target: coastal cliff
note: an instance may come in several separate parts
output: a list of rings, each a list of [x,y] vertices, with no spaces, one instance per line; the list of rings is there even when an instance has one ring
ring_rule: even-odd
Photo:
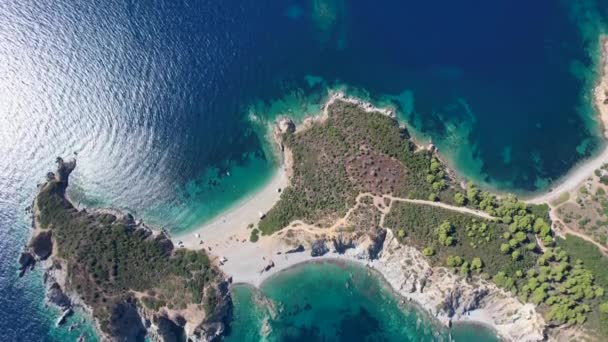
[[[380,258],[373,265],[374,269],[380,272],[395,291],[403,297],[413,301],[427,310],[444,324],[450,326],[452,322],[467,321],[482,323],[495,329],[500,336],[510,341],[540,341],[544,339],[546,323],[534,305],[529,303],[524,304],[510,294],[498,288],[493,284],[479,278],[467,280],[446,268],[438,267],[431,267],[420,252],[414,248],[400,244],[389,229]]]
[[[231,317],[232,305],[229,289],[230,280],[217,268],[204,251],[189,251],[176,248],[165,233],[152,230],[130,215],[114,210],[101,209],[89,211],[85,209],[79,210],[66,198],[69,176],[76,166],[75,161],[65,162],[59,157],[57,172],[48,174],[46,182],[42,185],[32,207],[33,221],[33,235],[20,260],[22,273],[39,264],[45,269],[44,278],[48,301],[61,309],[63,313],[57,324],[62,324],[75,307],[92,316],[99,338],[104,341],[140,341],[147,337],[154,341],[177,341],[185,337],[193,341],[214,341],[220,339]]]
[[[451,327],[453,323],[465,322],[481,324],[491,328],[505,341],[546,341],[546,322],[535,306],[530,303],[523,303],[511,294],[499,288],[493,283],[478,277],[465,278],[444,267],[432,267],[423,254],[417,249],[400,243],[391,230],[387,228],[383,239],[374,239],[369,236],[354,236],[350,234],[343,234],[332,237],[311,234],[304,232],[292,232],[289,238],[281,238],[281,249],[285,250],[296,244],[301,247],[299,253],[307,258],[296,258],[296,263],[323,260],[345,260],[360,264],[376,272],[403,301],[415,306],[430,315],[446,328]],[[322,254],[316,253],[320,244],[326,246]],[[377,256],[370,254],[370,250],[377,250]],[[278,262],[277,267],[283,267]]]

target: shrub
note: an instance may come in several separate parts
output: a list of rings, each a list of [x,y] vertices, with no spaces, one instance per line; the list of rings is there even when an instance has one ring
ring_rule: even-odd
[[[466,201],[466,199],[464,195],[461,193],[459,192],[454,195],[454,200],[457,205],[461,206],[465,205]]]
[[[258,233],[259,233],[258,229],[253,229],[250,234],[250,238],[249,240],[254,243],[258,241],[259,239],[259,237]]]

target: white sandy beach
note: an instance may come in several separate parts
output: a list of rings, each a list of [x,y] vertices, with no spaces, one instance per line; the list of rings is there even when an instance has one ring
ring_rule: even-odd
[[[588,178],[592,176],[594,171],[599,168],[604,164],[608,162],[608,146],[603,148],[600,154],[590,159],[583,162],[572,170],[558,185],[548,192],[528,198],[523,198],[526,202],[534,204],[548,203],[558,198],[563,192],[569,192],[578,188],[580,184],[584,182]]]
[[[550,202],[559,197],[562,193],[574,190],[583,182],[588,178],[592,176],[593,172],[604,164],[608,162],[608,145],[605,145],[600,153],[596,156],[582,162],[571,170],[562,180],[557,182],[558,185],[549,192],[523,199],[528,202],[537,204]],[[600,76],[593,93],[593,100],[600,123],[604,138],[608,138],[608,36],[600,37],[602,53],[599,72]]]
[[[267,213],[281,197],[277,189],[283,189],[289,185],[288,168],[283,164],[277,169],[270,182],[248,199],[206,224],[185,234],[173,236],[172,239],[176,245],[181,241],[186,249],[205,249],[219,259],[226,258],[227,262],[220,266],[223,271],[232,277],[234,283],[247,283],[258,286],[270,276],[293,265],[311,260],[310,251],[303,253],[283,254],[292,247],[284,245],[281,241],[274,236],[266,237],[260,236],[260,240],[254,244],[249,241],[251,230],[246,227],[250,224],[256,224],[260,221],[259,213]],[[343,92],[334,92],[329,94],[327,101],[322,107],[322,111],[317,117],[322,119],[328,116],[327,108],[336,101],[342,101],[359,105],[367,112],[377,111],[390,116],[394,115],[394,110],[375,107],[371,104],[358,99],[347,97]],[[352,261],[358,261],[338,254],[327,253],[324,258],[348,259]],[[259,272],[268,265],[272,261],[275,266],[264,272]],[[304,129],[313,122],[306,120],[299,129]]]
[[[269,182],[260,190],[233,208],[225,212],[210,222],[186,234],[173,236],[172,239],[175,243],[181,241],[186,248],[195,249],[199,249],[211,247],[214,255],[222,256],[214,250],[221,242],[241,240],[246,240],[248,243],[250,231],[247,227],[250,224],[256,224],[259,220],[259,212],[265,213],[269,211],[280,198],[280,193],[276,189],[284,189],[289,183],[284,165],[277,169]],[[199,244],[202,239],[203,244]]]

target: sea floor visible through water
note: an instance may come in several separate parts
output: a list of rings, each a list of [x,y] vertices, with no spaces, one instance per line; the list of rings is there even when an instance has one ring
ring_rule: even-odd
[[[260,341],[260,335],[266,335],[262,340],[277,341],[449,341],[466,342],[470,341],[489,342],[499,341],[494,332],[486,327],[469,324],[456,324],[451,330],[441,326],[419,309],[395,296],[384,281],[365,267],[350,262],[340,261],[323,261],[306,263],[295,266],[270,278],[258,289],[245,285],[236,285],[233,290],[235,306],[235,320],[226,341]]]

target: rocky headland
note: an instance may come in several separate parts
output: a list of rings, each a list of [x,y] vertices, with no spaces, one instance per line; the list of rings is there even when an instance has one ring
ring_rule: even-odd
[[[32,206],[33,231],[31,240],[20,258],[21,274],[37,265],[44,269],[44,279],[48,302],[58,307],[63,312],[56,325],[61,325],[74,309],[78,309],[92,316],[99,338],[103,341],[143,341],[144,337],[156,341],[178,341],[185,337],[192,341],[215,341],[220,339],[231,317],[232,305],[229,289],[230,281],[215,265],[203,251],[187,251],[177,249],[165,233],[152,230],[141,221],[136,222],[132,216],[115,210],[100,209],[96,210],[76,209],[66,197],[69,176],[76,166],[75,161],[67,162],[57,158],[58,167],[56,173],[49,173]]]

